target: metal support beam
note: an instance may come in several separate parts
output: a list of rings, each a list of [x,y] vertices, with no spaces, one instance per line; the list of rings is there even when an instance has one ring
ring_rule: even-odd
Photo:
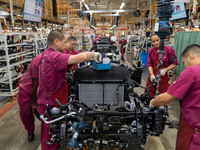
[[[69,25],[69,16],[70,18],[69,13],[69,0],[68,1],[68,27]],[[69,31],[69,30],[68,29],[68,31]]]
[[[101,16],[132,16],[129,14],[101,14]]]
[[[136,9],[132,9],[130,10],[95,10],[83,11],[83,13],[109,13],[122,12],[131,12],[136,11]]]
[[[107,10],[109,10],[110,4],[110,0],[108,3]]]
[[[151,26],[152,22],[152,0],[150,0],[150,7],[149,5],[150,9],[149,7],[150,11],[150,31],[152,26],[152,24]]]
[[[90,24],[92,24],[92,13],[90,13]]]
[[[14,26],[14,22],[13,13],[13,0],[10,0],[10,6],[11,14],[12,26]]]

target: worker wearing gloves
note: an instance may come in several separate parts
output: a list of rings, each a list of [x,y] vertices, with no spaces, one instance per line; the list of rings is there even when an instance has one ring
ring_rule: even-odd
[[[123,34],[119,42],[120,46],[121,58],[122,61],[125,61],[124,56],[127,43],[127,40],[126,40],[124,35]]]
[[[20,110],[20,117],[23,124],[28,133],[28,140],[30,141],[34,141],[34,131],[35,127],[34,122],[34,112],[35,114],[34,108],[37,104],[37,94],[38,80],[39,64],[41,57],[42,53],[38,55],[37,55],[30,64],[28,68],[21,78],[19,84],[18,102]]]
[[[46,110],[46,105],[49,105],[50,109],[51,108],[56,106],[59,107],[57,103],[56,104],[55,99],[59,100],[61,104],[66,104],[68,101],[68,86],[66,80],[66,72],[69,68],[70,70],[71,65],[83,62],[92,60],[98,62],[102,61],[101,60],[101,55],[100,53],[88,52],[84,52],[80,54],[75,55],[65,54],[63,53],[67,46],[67,38],[65,34],[62,30],[56,29],[58,30],[53,30],[49,33],[48,38],[48,43],[49,47],[44,51],[42,58],[40,62],[39,71],[39,84],[37,94],[38,98],[37,103],[38,101],[38,106],[37,111],[38,109],[39,114],[44,114]],[[49,125],[45,124],[42,120],[41,122],[41,144],[42,150],[56,150],[59,148],[59,144],[56,141],[53,145],[48,145],[45,143],[51,139],[51,135],[49,135]]]
[[[177,58],[173,49],[169,47],[165,46],[164,45],[164,50],[165,54],[163,54],[162,61],[163,63],[162,68],[159,68],[158,66],[158,62],[159,56],[157,52],[159,50],[160,38],[156,35],[155,34],[151,36],[152,45],[155,46],[149,50],[148,53],[147,68],[148,66],[149,76],[146,85],[147,88],[151,83],[155,81],[156,75],[157,75],[159,70],[160,70],[161,80],[160,82],[159,93],[163,93],[167,91],[168,87],[168,83],[169,79],[167,72],[172,69],[173,69],[178,65]],[[149,87],[149,95],[152,97],[150,98],[154,98],[156,90],[156,85]]]
[[[154,99],[150,101],[150,107],[166,105],[176,98],[180,100],[180,114],[178,134],[177,135],[176,150],[199,150],[200,148],[200,116],[199,118],[200,110],[200,46],[195,44],[189,46],[183,51],[182,56],[182,60],[184,64],[185,68],[176,81],[165,93],[159,95]]]

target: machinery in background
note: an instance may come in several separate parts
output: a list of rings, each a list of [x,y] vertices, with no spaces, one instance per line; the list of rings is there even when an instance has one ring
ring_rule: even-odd
[[[168,110],[167,106],[157,107],[150,109],[148,107],[151,99],[148,93],[148,87],[146,87],[146,93],[139,96],[132,88],[140,86],[142,72],[144,68],[139,66],[133,70],[123,66],[118,66],[117,64],[103,70],[90,67],[78,68],[73,75],[73,81],[71,85],[70,98],[69,102],[64,105],[60,104],[58,100],[56,100],[60,107],[60,108],[55,107],[51,109],[47,106],[46,115],[40,117],[45,123],[50,124],[49,130],[52,137],[46,144],[51,144],[65,140],[69,143],[67,149],[81,148],[86,145],[90,148],[95,148],[102,149],[105,147],[109,149],[126,149],[130,143],[139,144],[145,144],[147,135],[153,135],[158,136],[163,132],[168,114]],[[159,67],[162,67],[162,60],[161,62],[164,46],[164,38],[172,33],[172,28],[169,22],[172,12],[172,0],[162,0],[158,2],[157,9],[157,15],[160,19],[157,24],[156,34],[161,38],[159,54]],[[100,41],[95,44],[92,49],[106,55],[106,53],[114,52],[116,48],[111,48],[108,40],[102,37]],[[159,87],[160,74],[157,77],[157,87]],[[47,121],[48,118],[51,121]]]
[[[146,143],[146,135],[153,135],[158,136],[163,132],[168,113],[167,107],[155,107],[152,111],[148,107],[150,99],[149,100],[148,94],[139,96],[135,91],[134,93],[133,88],[140,86],[141,78],[144,67],[136,67],[132,69],[124,66],[120,66],[116,64],[109,69],[99,70],[90,66],[79,68],[74,72],[72,81],[69,101],[67,104],[63,105],[56,100],[60,107],[60,108],[55,107],[51,109],[47,106],[46,116],[41,116],[41,118],[45,123],[50,124],[49,132],[53,137],[46,143],[50,145],[56,142],[67,141],[67,149],[82,148],[86,146],[90,148],[95,148],[102,149],[105,147],[109,149],[113,149],[117,148],[122,150],[127,148],[129,144],[136,144],[138,145]]]
[[[119,56],[119,51],[117,47],[118,46],[113,45],[116,43],[114,42],[108,38],[106,37],[101,37],[99,41],[93,43],[93,45],[91,49],[91,51],[99,52],[104,54],[106,54],[106,56],[110,58],[112,62],[113,61],[115,61],[118,59],[116,58],[118,54]],[[103,56],[104,57],[105,55],[104,56]]]
[[[35,44],[36,34],[30,33],[0,33],[0,96],[13,96],[18,89],[18,85],[20,77],[21,77],[28,67],[29,64],[36,55],[36,48]],[[28,37],[32,37],[33,39],[30,43],[26,41],[29,41]]]
[[[173,11],[172,6],[173,0],[159,0],[157,4],[157,10],[156,17],[160,18],[159,19],[159,20],[155,25],[155,33],[160,37],[160,41],[159,50],[157,52],[159,55],[158,64],[158,68],[162,69],[162,67],[163,63],[161,59],[162,59],[164,53],[164,40],[165,38],[173,33],[173,27],[170,21],[170,19],[172,15]],[[156,87],[156,91],[155,98],[159,93],[159,83],[161,79],[159,78],[161,77],[160,73],[158,73],[158,75],[156,77],[156,82],[155,80]],[[159,72],[161,71],[157,71]]]

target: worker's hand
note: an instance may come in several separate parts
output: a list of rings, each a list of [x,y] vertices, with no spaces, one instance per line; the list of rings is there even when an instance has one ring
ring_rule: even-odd
[[[154,100],[153,98],[150,102],[149,107],[151,109],[154,107],[156,106],[152,105],[152,101]]]
[[[99,52],[95,52],[93,58],[92,56],[92,60],[98,63],[100,63],[102,59],[102,57],[100,53]]]
[[[123,48],[126,48],[126,45],[124,45]]]
[[[163,76],[167,73],[167,70],[165,69],[161,69],[160,71],[160,75]]]
[[[154,74],[153,73],[150,77],[150,81],[153,82],[154,82],[155,78],[156,78]]]

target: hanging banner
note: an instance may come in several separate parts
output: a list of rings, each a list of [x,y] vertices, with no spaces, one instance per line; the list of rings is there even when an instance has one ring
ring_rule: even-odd
[[[189,0],[174,0],[175,4],[176,3],[180,2],[189,3]]]
[[[187,17],[184,3],[174,3],[173,6],[173,11],[172,18],[169,20],[173,20],[185,18]]]

